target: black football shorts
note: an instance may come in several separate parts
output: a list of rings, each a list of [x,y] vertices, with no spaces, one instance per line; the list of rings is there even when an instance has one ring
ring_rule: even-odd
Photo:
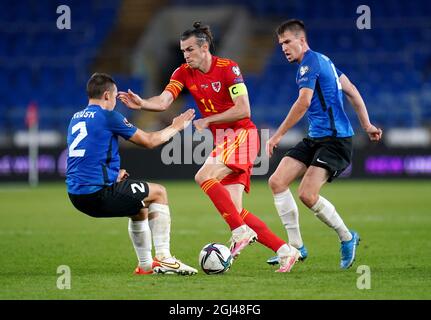
[[[324,168],[329,172],[328,182],[330,182],[341,174],[349,165],[351,163],[353,150],[352,145],[352,137],[340,138],[333,137],[315,138],[306,137],[295,146],[288,150],[285,155],[293,158],[303,163],[308,167],[311,165]]]
[[[76,209],[92,217],[124,217],[137,215],[144,206],[143,201],[149,194],[149,188],[148,183],[140,180],[127,179],[123,181],[115,183],[91,194],[78,195],[69,193],[69,198]]]

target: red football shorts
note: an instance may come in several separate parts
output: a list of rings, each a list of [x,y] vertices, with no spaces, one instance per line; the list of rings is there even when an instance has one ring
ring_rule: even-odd
[[[216,129],[215,140],[215,147],[210,156],[216,158],[230,168],[233,172],[225,177],[221,182],[224,185],[237,184],[241,184],[245,186],[245,191],[248,193],[250,189],[250,180],[252,169],[260,147],[260,142],[257,130],[256,128],[251,128],[249,129],[239,129],[235,131],[231,129],[221,130]]]

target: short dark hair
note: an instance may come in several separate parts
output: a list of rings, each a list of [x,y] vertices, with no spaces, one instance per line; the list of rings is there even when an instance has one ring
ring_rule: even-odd
[[[110,75],[103,73],[94,73],[90,78],[87,83],[87,87],[86,87],[88,98],[93,99],[100,99],[105,91],[111,91],[116,84],[114,80]]]
[[[195,22],[193,25],[193,29],[186,30],[181,36],[181,41],[183,41],[189,39],[190,37],[195,36],[197,40],[198,45],[201,46],[206,42],[209,44],[210,50],[212,46],[213,50],[214,48],[213,37],[209,26],[207,25],[202,25],[202,22]]]
[[[278,36],[282,35],[285,31],[289,31],[296,34],[299,32],[303,32],[305,36],[306,39],[307,37],[306,32],[305,25],[303,21],[298,19],[290,19],[286,21],[285,21],[277,27],[276,32]]]

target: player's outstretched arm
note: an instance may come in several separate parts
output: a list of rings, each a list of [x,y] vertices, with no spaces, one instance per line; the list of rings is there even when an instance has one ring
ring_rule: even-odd
[[[187,111],[174,118],[171,125],[159,131],[153,132],[146,132],[142,130],[138,129],[135,134],[128,140],[138,145],[151,149],[156,147],[166,142],[176,134],[188,126],[195,117],[195,113],[194,109],[188,109]]]
[[[159,96],[155,96],[147,99],[143,99],[138,95],[129,89],[127,92],[120,91],[118,94],[118,97],[128,108],[136,110],[161,111],[167,110],[174,100],[171,93],[165,90]]]
[[[364,102],[359,92],[354,84],[350,82],[348,78],[344,73],[339,77],[341,84],[343,92],[346,96],[351,105],[353,106],[358,117],[361,125],[364,130],[368,135],[371,141],[379,141],[382,136],[382,130],[376,127],[370,122],[368,113]]]

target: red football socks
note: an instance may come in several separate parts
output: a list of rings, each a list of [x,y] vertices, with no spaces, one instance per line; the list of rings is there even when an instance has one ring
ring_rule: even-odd
[[[256,216],[251,213],[245,209],[243,209],[240,215],[244,222],[257,233],[258,237],[258,242],[273,250],[275,253],[286,242],[277,236],[269,229],[265,223]]]
[[[231,230],[233,230],[245,224],[243,220],[240,216],[233,202],[229,193],[226,189],[218,180],[214,179],[210,179],[201,184],[202,190],[208,195],[215,206],[224,219],[228,224]]]

